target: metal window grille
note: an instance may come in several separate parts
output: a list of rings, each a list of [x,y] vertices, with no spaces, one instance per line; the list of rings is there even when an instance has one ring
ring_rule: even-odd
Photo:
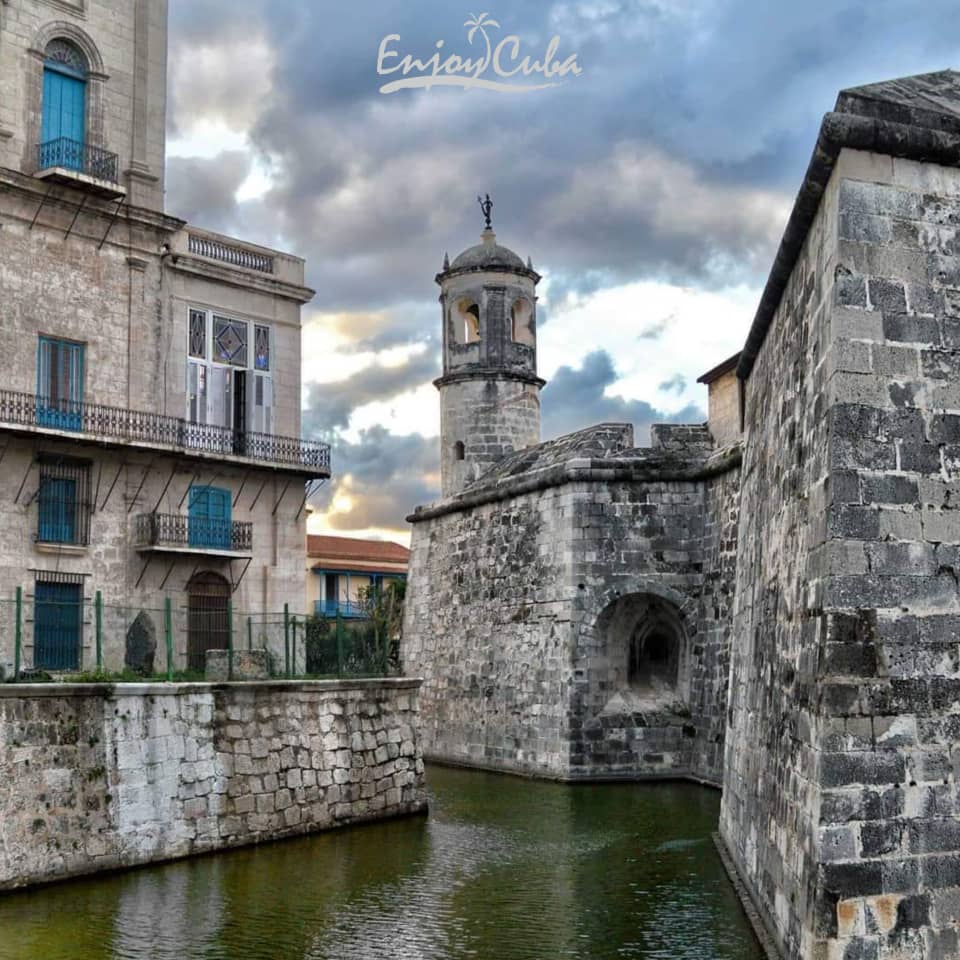
[[[189,355],[195,358],[206,359],[206,312],[199,310],[191,309],[189,313]]]
[[[207,650],[225,650],[228,646],[229,633],[228,604],[231,592],[229,584],[223,577],[211,572],[195,574],[188,585],[188,648],[187,653],[188,669],[202,672],[205,668]]]
[[[255,369],[265,371],[270,370],[270,328],[265,326],[255,325]]]
[[[90,463],[64,458],[40,460],[39,486],[37,495],[38,509],[37,542],[84,545],[89,543],[91,506],[90,501]]]
[[[56,64],[68,67],[77,72],[83,74],[87,72],[87,59],[78,47],[65,38],[55,38],[47,44],[44,54],[46,60]]]
[[[34,587],[34,642],[33,659],[35,667],[51,670],[74,670],[80,667],[82,659],[83,607],[83,576],[43,573],[38,572]]]

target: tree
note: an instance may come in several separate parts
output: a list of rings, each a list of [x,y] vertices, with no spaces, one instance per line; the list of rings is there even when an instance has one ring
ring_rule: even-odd
[[[386,668],[399,669],[399,645],[402,634],[403,613],[406,585],[406,581],[402,579],[395,579],[379,586],[373,585],[361,589],[359,597],[362,608],[386,654]]]

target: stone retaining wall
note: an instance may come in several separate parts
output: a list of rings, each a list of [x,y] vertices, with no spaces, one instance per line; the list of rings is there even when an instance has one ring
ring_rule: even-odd
[[[290,836],[371,819],[426,812],[419,727],[419,680],[392,680],[189,684],[0,686],[0,890]]]

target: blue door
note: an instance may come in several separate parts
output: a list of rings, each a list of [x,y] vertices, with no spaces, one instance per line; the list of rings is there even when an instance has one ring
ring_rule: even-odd
[[[65,70],[69,68],[47,66],[44,70],[44,81],[41,135],[40,167],[59,166],[80,171],[84,169],[86,94],[85,80]]]
[[[44,476],[40,480],[38,540],[42,542],[71,544],[76,542],[76,520],[77,488],[76,479]]]
[[[79,670],[81,659],[80,655],[82,614],[82,587],[78,584],[69,584],[49,582],[37,582],[35,586],[34,627],[34,667],[50,670]]]
[[[81,429],[84,373],[84,346],[80,344],[40,336],[38,346],[38,361],[36,415],[38,425],[60,429],[77,431]]]
[[[188,540],[190,546],[207,549],[231,549],[232,539],[232,512],[231,491],[202,485],[190,488],[189,507]]]

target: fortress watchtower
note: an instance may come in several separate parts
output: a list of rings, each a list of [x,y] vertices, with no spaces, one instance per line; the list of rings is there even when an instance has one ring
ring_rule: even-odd
[[[504,455],[540,442],[540,391],[546,382],[537,376],[536,349],[536,286],[541,277],[513,251],[497,243],[489,216],[491,202],[482,203],[487,222],[480,243],[464,251],[451,263],[446,258],[443,271],[437,275],[443,314],[443,375],[434,382],[441,395],[441,459],[442,491],[444,498],[456,495]]]

